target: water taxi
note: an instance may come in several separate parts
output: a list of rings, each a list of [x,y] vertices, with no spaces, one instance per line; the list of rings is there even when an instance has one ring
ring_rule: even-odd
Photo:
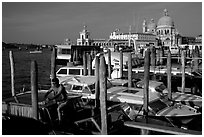
[[[188,105],[192,107],[201,108],[202,106],[202,97],[200,96],[195,95],[186,93],[176,92],[172,92],[172,101],[178,102]],[[150,80],[149,83],[149,90],[154,93],[157,94],[162,97],[167,97],[168,95],[168,90],[166,86],[165,86],[163,82],[153,81],[155,80]],[[144,88],[144,81],[139,81],[135,83],[135,87],[140,88]]]

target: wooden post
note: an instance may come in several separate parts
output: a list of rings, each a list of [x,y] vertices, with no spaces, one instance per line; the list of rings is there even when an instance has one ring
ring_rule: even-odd
[[[163,63],[164,51],[162,46],[160,50],[160,56],[159,54],[160,58],[160,65],[164,64]]]
[[[200,57],[200,53],[199,48],[198,46],[195,46],[195,50],[197,54],[198,59]]]
[[[188,56],[190,59],[191,55],[191,51],[188,47]]]
[[[152,46],[151,51],[151,66],[155,67],[155,56],[156,58],[155,48],[156,47]]]
[[[152,66],[154,71],[153,78],[155,81],[156,79],[155,73],[156,59],[156,52],[155,54],[156,51],[154,46],[152,46],[151,51],[151,66]]]
[[[101,56],[100,59],[100,81],[99,79],[100,83],[100,100],[101,116],[101,134],[103,135],[107,135],[107,109],[106,111],[107,107],[106,109],[107,93],[107,84],[106,69],[106,65],[104,56]]]
[[[132,56],[131,51],[128,55],[128,86],[129,88],[132,87]]]
[[[194,62],[194,63],[193,67],[194,65],[193,70],[196,71],[198,70],[199,62],[197,61],[200,61],[196,58],[198,58],[198,51],[199,53],[198,48],[196,45],[193,53],[194,60],[193,58]]]
[[[181,53],[180,47],[178,53],[177,63],[180,63],[181,54],[180,51]]]
[[[181,59],[182,61],[181,60],[182,66],[182,90],[181,88],[182,93],[185,93],[185,53],[182,49],[181,53],[182,51],[181,55]]]
[[[147,117],[148,113],[148,106],[149,92],[149,77],[150,63],[150,53],[149,48],[145,51],[145,55],[144,70],[145,68],[144,73],[144,115],[146,115]]]
[[[172,67],[171,64],[172,66],[171,61],[171,53],[169,48],[168,52],[167,61],[167,84],[168,88],[167,86],[168,90],[168,99],[170,99],[171,101],[172,97],[171,86],[171,71]]]
[[[100,97],[99,86],[99,56],[95,56],[95,75],[96,79],[95,88],[95,107],[98,109],[100,106],[99,95]]]
[[[51,76],[52,80],[54,78],[56,78],[56,50],[54,46],[53,48],[51,58]]]
[[[108,78],[111,79],[111,51],[112,50],[108,49]]]
[[[9,51],[10,64],[11,68],[11,90],[12,96],[16,96],[15,91],[15,80],[14,82],[15,75],[14,77],[15,69],[15,63],[13,57],[13,52],[11,51]]]
[[[86,54],[87,53],[83,52],[83,62],[84,72],[84,76],[88,75],[87,74],[87,61]]]
[[[121,49],[120,54],[120,72],[119,70],[120,74],[120,78],[123,78],[123,53]]]
[[[87,62],[88,66],[88,75],[90,75],[91,77],[92,73],[92,62],[91,55],[89,54],[87,54],[88,60]]]
[[[144,73],[144,101],[143,99],[144,105],[143,112],[144,112],[143,114],[146,118],[146,123],[148,123],[148,110],[149,94],[149,78],[150,62],[150,52],[149,48],[145,51],[145,55],[144,70],[145,68]],[[141,128],[141,133],[144,134],[148,134],[149,132],[148,130],[142,129]]]
[[[32,106],[32,110],[33,118],[37,120],[38,120],[38,74],[37,65],[36,61],[32,61],[31,64],[31,90]]]

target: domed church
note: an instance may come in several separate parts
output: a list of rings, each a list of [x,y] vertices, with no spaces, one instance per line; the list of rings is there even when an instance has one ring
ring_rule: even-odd
[[[166,8],[164,11],[164,16],[159,19],[157,25],[152,18],[148,25],[145,19],[143,23],[143,33],[150,33],[155,34],[158,40],[159,47],[160,46],[176,46],[178,43],[178,35],[179,37],[177,30],[175,28],[173,19],[168,15],[168,12]]]

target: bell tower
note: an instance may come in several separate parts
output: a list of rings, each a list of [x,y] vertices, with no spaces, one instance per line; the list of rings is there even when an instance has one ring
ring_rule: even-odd
[[[147,31],[147,23],[145,19],[143,22],[143,33],[146,33]]]
[[[81,30],[80,35],[78,39],[77,40],[77,45],[91,45],[90,32],[86,29],[87,27],[85,24],[84,27],[82,31]]]

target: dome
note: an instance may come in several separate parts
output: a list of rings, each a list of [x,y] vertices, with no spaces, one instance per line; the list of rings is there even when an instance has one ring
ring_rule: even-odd
[[[168,12],[165,8],[164,12],[164,16],[160,18],[157,25],[158,27],[161,26],[174,26],[174,23],[172,18],[170,16],[169,18]]]
[[[147,26],[147,28],[151,30],[156,28],[156,24],[152,18],[150,22]]]

